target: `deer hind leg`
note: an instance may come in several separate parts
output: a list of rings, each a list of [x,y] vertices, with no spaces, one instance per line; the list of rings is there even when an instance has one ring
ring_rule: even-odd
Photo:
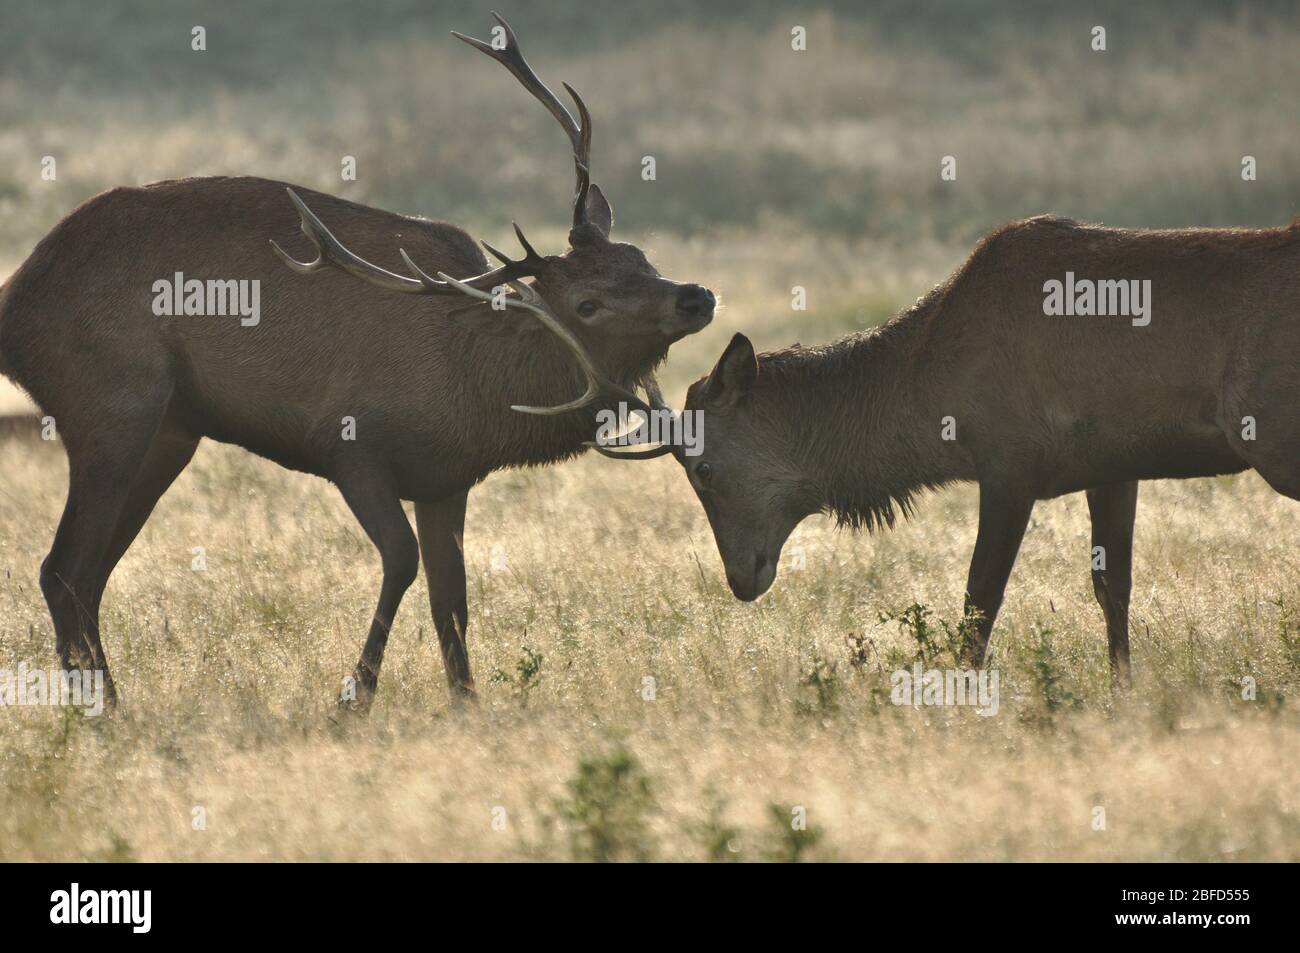
[[[192,459],[199,442],[197,438],[163,426],[152,442],[136,476],[116,524],[110,545],[101,562],[99,584],[94,603],[97,612],[105,588],[116,566],[138,535],[160,499]]]
[[[463,531],[467,494],[460,494],[437,503],[416,505],[415,510],[420,548],[424,564],[434,625],[438,635],[450,690],[454,700],[475,698],[475,686],[470,670],[466,643],[467,613],[466,583],[463,556]]]
[[[69,460],[69,494],[51,550],[41,567],[40,583],[55,627],[56,649],[64,670],[102,670],[107,705],[116,703],[116,693],[99,632],[99,604],[105,578],[105,569],[114,544],[114,537],[135,480],[155,438],[168,399],[164,394],[131,401],[130,412],[113,416],[104,409],[104,419],[61,419],[61,425]]]
[[[981,482],[980,486],[979,527],[966,590],[965,613],[966,637],[962,655],[964,664],[983,666],[995,619],[1002,603],[1006,585],[1024,535],[1035,500],[1032,495],[997,484]]]
[[[1132,578],[1132,543],[1138,491],[1137,480],[1089,489],[1086,494],[1092,523],[1093,568],[1092,578],[1095,595],[1106,619],[1112,686],[1127,688],[1130,683],[1130,668],[1128,623]]]
[[[417,543],[396,491],[387,477],[373,473],[352,473],[336,480],[345,500],[382,557],[383,579],[378,603],[360,659],[355,669],[352,682],[345,686],[338,701],[341,708],[361,713],[368,711],[377,687],[377,682],[390,630],[401,601],[418,573],[419,555]]]

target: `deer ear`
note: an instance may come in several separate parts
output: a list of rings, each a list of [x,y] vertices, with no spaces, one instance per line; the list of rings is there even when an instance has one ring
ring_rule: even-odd
[[[604,237],[608,238],[613,226],[613,214],[611,206],[598,185],[593,183],[589,187],[585,206],[586,220],[598,229]]]
[[[758,366],[752,343],[744,334],[736,333],[719,359],[705,384],[704,397],[710,403],[723,406],[734,406],[751,388],[758,374]]]
[[[568,237],[569,244],[574,248],[587,247],[596,247],[608,244],[608,238],[602,233],[597,225],[591,222],[587,222],[570,229]]]

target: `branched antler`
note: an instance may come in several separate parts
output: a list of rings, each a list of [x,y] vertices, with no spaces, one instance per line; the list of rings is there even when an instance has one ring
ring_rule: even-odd
[[[587,198],[591,185],[590,173],[591,117],[584,102],[576,91],[566,83],[561,83],[576,105],[579,116],[578,122],[560,100],[540,79],[524,58],[516,35],[505,19],[495,12],[491,13],[505,32],[506,48],[498,49],[491,44],[455,31],[452,35],[479,50],[501,64],[540,102],[548,109],[564,129],[570,140],[574,155],[576,182],[573,215],[573,223],[575,227],[587,222]]]
[[[539,292],[521,279],[538,276],[547,261],[534,250],[516,223],[515,232],[525,253],[523,259],[511,259],[484,242],[484,247],[501,262],[501,267],[471,278],[457,279],[441,271],[433,278],[399,247],[399,255],[415,277],[398,274],[367,261],[344,246],[291,188],[288,193],[300,216],[302,232],[318,250],[316,259],[304,263],[291,257],[273,240],[272,247],[290,269],[305,275],[332,266],[385,289],[404,293],[437,295],[464,294],[481,301],[494,302],[494,290],[509,284],[517,294],[501,298],[507,307],[527,310],[533,314],[573,352],[588,383],[585,393],[573,401],[550,407],[515,405],[511,408],[522,413],[552,415],[578,410],[603,397],[619,400],[648,420],[654,412],[666,410],[657,384],[651,376],[645,386],[653,407],[628,390],[604,378],[581,343],[549,309]],[[515,33],[503,17],[492,13],[504,31],[506,43],[503,49],[453,30],[453,35],[502,64],[558,121],[567,134],[573,150],[576,180],[573,216],[574,227],[587,223],[588,197],[593,187],[590,178],[591,118],[583,99],[566,83],[562,84],[577,108],[578,120],[540,79],[524,58]],[[618,457],[635,458],[673,452],[669,446],[619,453],[591,442],[599,452]]]
[[[602,398],[615,398],[648,421],[657,412],[666,411],[675,416],[676,412],[666,406],[656,379],[651,375],[643,384],[650,402],[646,403],[629,390],[608,380],[599,371],[590,355],[577,338],[550,310],[540,293],[534,287],[515,280],[511,284],[519,297],[501,297],[505,306],[530,311],[569,348],[582,370],[587,382],[586,390],[581,396],[564,404],[549,406],[512,405],[512,411],[542,415],[555,415],[583,408]],[[666,444],[643,449],[620,451],[612,450],[596,441],[589,441],[584,444],[604,455],[618,459],[645,459],[671,453],[679,456],[680,448]],[[470,297],[489,302],[494,301],[494,295],[457,280],[444,273],[439,273],[438,277]],[[485,243],[485,247],[497,258],[506,261],[503,256]]]
[[[358,256],[340,242],[292,189],[287,188],[289,196],[300,215],[302,232],[317,249],[317,258],[309,262],[300,262],[293,258],[272,239],[271,244],[278,256],[295,272],[307,274],[331,265],[370,283],[389,290],[413,294],[447,295],[460,293],[457,288],[432,278],[416,265],[402,248],[398,250],[402,258],[418,277],[412,278],[391,272]],[[481,289],[491,289],[518,279],[536,275],[544,265],[544,259],[536,253],[516,224],[515,231],[526,253],[523,259],[513,261],[503,258],[504,266],[464,280],[465,284]]]
[[[516,34],[500,14],[492,13],[505,33],[506,45],[503,49],[454,31],[453,35],[501,63],[556,119],[565,131],[573,150],[576,176],[573,221],[575,227],[587,222],[587,200],[592,188],[590,176],[591,118],[584,101],[567,83],[563,84],[577,108],[578,121],[540,79],[524,58]],[[402,259],[417,277],[397,274],[367,261],[348,249],[325,226],[293,190],[289,189],[289,195],[301,218],[302,231],[318,250],[314,261],[302,262],[290,257],[275,241],[270,242],[277,255],[294,271],[305,274],[333,265],[361,279],[388,290],[412,294],[446,295],[459,293],[456,287],[432,277],[412,261],[404,250],[399,249]],[[545,264],[545,259],[535,252],[516,223],[515,231],[525,251],[524,259],[511,260],[499,255],[503,262],[503,267],[473,277],[462,279],[462,283],[479,290],[488,290],[523,278],[536,276]]]
[[[630,391],[608,380],[601,374],[587,351],[574,335],[551,311],[535,288],[520,281],[511,281],[511,285],[518,297],[505,296],[500,299],[505,306],[526,310],[532,313],[570,349],[582,370],[587,382],[586,391],[579,397],[564,404],[549,406],[512,405],[512,409],[519,412],[542,415],[554,415],[580,409],[603,397],[614,398],[627,403],[631,408],[648,415],[653,409]],[[494,295],[440,272],[438,278],[470,297],[489,302],[494,301]],[[489,247],[494,255],[501,256]]]

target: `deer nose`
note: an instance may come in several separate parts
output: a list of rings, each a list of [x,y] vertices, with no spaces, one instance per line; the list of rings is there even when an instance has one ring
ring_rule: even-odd
[[[677,313],[681,316],[692,320],[711,319],[716,301],[714,294],[708,289],[698,285],[684,285],[678,292],[676,306]]]
[[[755,553],[753,560],[753,570],[751,574],[738,574],[728,569],[726,575],[729,587],[737,598],[747,602],[755,600],[769,588],[775,573],[770,571],[771,563],[763,553]]]

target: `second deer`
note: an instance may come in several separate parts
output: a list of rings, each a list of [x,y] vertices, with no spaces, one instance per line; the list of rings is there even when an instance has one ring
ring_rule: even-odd
[[[1107,622],[1110,661],[1118,685],[1127,682],[1130,666],[1128,629],[1133,535],[1139,480],[1226,475],[1254,468],[1278,493],[1300,501],[1300,225],[1260,229],[1123,230],[1043,216],[1004,227],[987,237],[951,278],[886,325],[824,346],[799,347],[758,355],[747,338],[736,334],[709,376],[690,387],[685,408],[705,414],[704,452],[688,459],[675,446],[602,453],[643,458],[672,452],[683,465],[712,526],[731,590],[741,600],[755,600],[773,584],[783,544],[804,517],[822,511],[855,528],[887,527],[910,512],[918,493],[960,480],[979,485],[978,531],[966,587],[966,658],[981,665],[1034,502],[1083,490],[1092,518],[1092,549],[1078,553],[1079,565],[1091,565],[1094,590]],[[1108,313],[1113,302],[1138,304],[1123,286],[1141,280],[1141,314]],[[1078,295],[1063,309],[1059,298],[1066,288]]]

